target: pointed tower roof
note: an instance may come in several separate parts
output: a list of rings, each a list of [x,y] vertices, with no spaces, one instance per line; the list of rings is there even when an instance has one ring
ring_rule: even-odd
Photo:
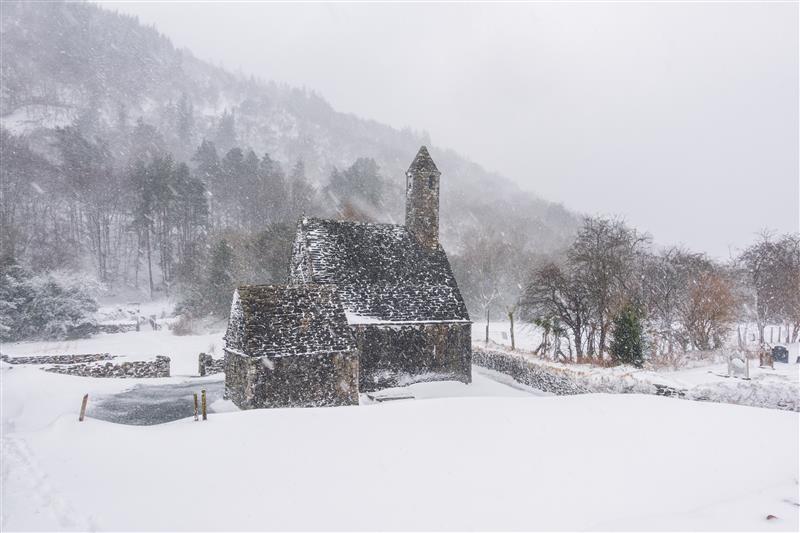
[[[420,148],[416,156],[410,166],[408,172],[412,173],[427,172],[440,173],[429,153],[425,145],[420,147]]]

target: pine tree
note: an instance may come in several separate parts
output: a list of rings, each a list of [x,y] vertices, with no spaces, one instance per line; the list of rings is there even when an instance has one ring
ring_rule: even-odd
[[[316,190],[307,179],[305,173],[305,166],[302,160],[298,160],[292,169],[289,179],[290,201],[290,219],[295,220],[312,207]]]
[[[280,163],[270,158],[269,154],[265,153],[260,163],[259,172],[264,189],[265,215],[268,223],[286,222],[289,218],[289,208],[288,203],[289,197],[289,193],[284,173]]]
[[[177,135],[182,144],[182,150],[190,149],[194,132],[194,115],[193,106],[186,93],[183,93],[177,107]]]
[[[214,248],[212,254],[206,293],[208,299],[207,306],[208,310],[215,315],[221,317],[227,317],[229,312],[234,287],[234,283],[232,274],[233,258],[233,251],[223,238]]]
[[[185,164],[181,163],[176,167],[174,179],[176,192],[173,216],[177,232],[179,269],[182,274],[194,272],[194,265],[189,265],[197,256],[198,242],[204,239],[208,226],[209,210],[205,186],[201,180],[191,176],[189,169]]]
[[[213,142],[204,139],[191,159],[195,166],[195,175],[200,179],[209,187],[218,178],[220,163],[216,148]]]
[[[235,120],[234,114],[225,110],[219,121],[216,133],[214,140],[215,144],[222,152],[226,152],[234,147],[238,144],[236,135]]]
[[[643,338],[643,330],[638,310],[634,306],[629,304],[623,307],[614,319],[613,324],[613,340],[610,346],[610,351],[613,359],[623,364],[629,364],[638,368],[642,367],[644,359],[643,358],[644,345]]]

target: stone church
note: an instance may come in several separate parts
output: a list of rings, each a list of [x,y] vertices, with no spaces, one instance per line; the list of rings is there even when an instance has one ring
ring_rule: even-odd
[[[444,380],[471,381],[471,323],[447,257],[439,241],[439,187],[441,174],[423,145],[406,173],[406,225],[380,224],[305,218],[299,221],[291,259],[288,286],[242,286],[235,295],[226,340],[226,393],[240,408],[358,404],[358,393],[423,381]]]

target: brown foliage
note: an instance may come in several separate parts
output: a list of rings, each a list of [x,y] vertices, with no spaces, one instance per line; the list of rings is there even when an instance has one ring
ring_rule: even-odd
[[[686,316],[686,326],[692,343],[697,349],[706,350],[720,347],[735,317],[736,302],[732,292],[730,282],[721,274],[714,272],[704,272],[699,275],[690,292],[689,306]]]

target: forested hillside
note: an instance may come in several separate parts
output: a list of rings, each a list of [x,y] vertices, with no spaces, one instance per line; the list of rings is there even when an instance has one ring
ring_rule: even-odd
[[[335,111],[319,94],[231,73],[193,57],[189,51],[176,49],[165,36],[129,17],[83,3],[5,3],[2,12],[2,203],[0,207],[4,262],[14,262],[35,274],[56,270],[91,272],[113,293],[137,288],[151,298],[163,293],[177,294],[198,312],[225,311],[222,302],[232,285],[242,282],[275,282],[284,280],[286,256],[300,214],[402,223],[404,171],[421,144],[428,144],[442,174],[442,236],[471,311],[482,312],[488,301],[499,308],[516,300],[530,257],[560,248],[574,236],[579,219],[564,208],[520,191],[514,184],[451,151],[436,146],[426,134],[394,128]]]

